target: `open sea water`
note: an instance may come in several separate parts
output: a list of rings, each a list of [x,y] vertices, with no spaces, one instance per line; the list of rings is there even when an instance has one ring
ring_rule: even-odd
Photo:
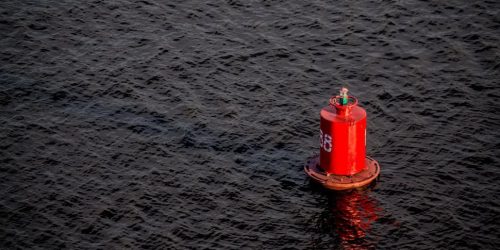
[[[500,249],[500,1],[253,1],[187,1],[133,0],[102,1],[46,0],[21,1],[0,1],[0,249]],[[319,111],[345,85],[368,112],[368,154],[379,161],[382,169],[379,181],[367,189],[348,192],[328,192],[310,182],[302,168],[308,158],[319,152]]]

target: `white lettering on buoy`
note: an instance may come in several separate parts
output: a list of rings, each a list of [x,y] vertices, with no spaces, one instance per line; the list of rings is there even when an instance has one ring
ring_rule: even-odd
[[[328,134],[324,134],[322,130],[320,128],[320,148],[322,148],[327,152],[331,152],[333,146],[332,141],[332,137]]]

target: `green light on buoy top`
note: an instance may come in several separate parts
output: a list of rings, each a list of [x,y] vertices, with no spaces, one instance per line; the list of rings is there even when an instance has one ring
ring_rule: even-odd
[[[348,94],[347,96],[348,89],[344,87],[340,90],[340,104],[343,105],[347,105],[348,103]]]

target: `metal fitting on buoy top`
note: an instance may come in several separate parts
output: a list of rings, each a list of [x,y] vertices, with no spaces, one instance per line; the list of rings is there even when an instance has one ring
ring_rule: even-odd
[[[358,101],[355,97],[347,95],[347,88],[342,88],[339,95],[331,98],[329,105],[323,108],[320,113],[320,152],[319,156],[313,157],[304,168],[306,173],[314,180],[319,182],[329,189],[341,190],[365,186],[374,180],[380,174],[380,168],[378,162],[369,157],[366,157],[366,138],[367,116],[365,110],[358,106]]]

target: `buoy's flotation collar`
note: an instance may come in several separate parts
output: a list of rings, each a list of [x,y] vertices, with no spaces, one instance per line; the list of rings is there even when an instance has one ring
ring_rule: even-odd
[[[366,157],[366,166],[363,170],[358,173],[351,176],[345,176],[329,174],[325,172],[320,168],[319,163],[319,156],[314,156],[316,157],[311,158],[304,167],[305,172],[314,180],[318,182],[328,189],[337,190],[343,190],[362,187],[369,184],[379,176],[380,172],[380,167],[377,161],[370,157]]]

